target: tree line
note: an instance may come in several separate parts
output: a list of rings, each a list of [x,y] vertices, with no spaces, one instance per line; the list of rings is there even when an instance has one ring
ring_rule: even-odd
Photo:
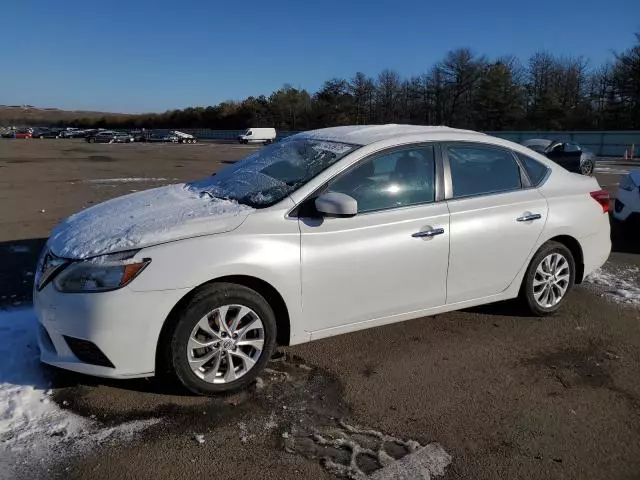
[[[505,130],[621,130],[640,129],[640,33],[637,33],[634,45],[622,52],[615,54],[604,65],[592,66],[582,57],[559,57],[547,52],[537,52],[524,62],[512,56],[490,59],[467,48],[454,49],[422,75],[404,78],[395,70],[385,69],[373,78],[359,71],[350,79],[336,78],[327,80],[316,93],[286,85],[268,96],[249,97],[242,101],[226,101],[214,106],[188,108],[161,113],[91,119],[78,118],[65,123],[85,127],[239,129],[264,126],[275,127],[279,130],[302,130],[349,124],[403,123],[445,125],[484,131]]]

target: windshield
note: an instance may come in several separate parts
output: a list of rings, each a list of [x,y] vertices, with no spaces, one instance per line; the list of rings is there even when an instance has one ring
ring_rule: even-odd
[[[207,193],[214,197],[233,200],[257,208],[262,208],[275,204],[360,146],[335,142],[300,138],[291,138],[268,146],[210,177],[190,184],[190,188]]]

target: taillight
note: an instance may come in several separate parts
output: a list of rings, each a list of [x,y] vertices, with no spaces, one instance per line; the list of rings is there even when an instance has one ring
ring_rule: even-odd
[[[607,191],[603,190],[597,190],[599,191],[590,192],[591,197],[602,206],[603,213],[608,213],[610,209],[610,197]]]

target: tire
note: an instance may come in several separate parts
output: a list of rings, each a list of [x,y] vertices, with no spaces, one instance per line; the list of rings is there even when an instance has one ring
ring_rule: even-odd
[[[249,385],[261,372],[275,349],[277,330],[274,313],[267,301],[255,291],[243,286],[227,283],[217,283],[207,287],[195,295],[187,304],[177,318],[166,349],[165,360],[170,371],[188,390],[201,395],[212,395],[237,391]],[[232,337],[225,333],[219,321],[227,306],[225,321],[229,327],[238,315],[239,306],[245,309],[235,331],[241,333],[246,326],[250,328],[240,337]],[[228,362],[230,358],[234,369],[231,375]],[[207,343],[203,349],[192,346]],[[236,341],[245,344],[235,346]],[[203,325],[208,328],[208,332],[202,329]],[[254,328],[261,323],[262,328]],[[252,342],[252,346],[245,343]]]
[[[576,273],[575,260],[570,250],[564,245],[557,242],[551,241],[542,245],[531,261],[524,278],[520,292],[520,299],[525,307],[533,314],[540,317],[553,314],[563,306],[569,293],[573,287]],[[550,292],[549,297],[545,293],[545,289]],[[554,263],[560,268],[553,269]],[[555,272],[552,276],[547,272]],[[549,263],[543,264],[548,259]],[[564,279],[567,274],[566,282]]]
[[[94,143],[95,141],[95,139],[93,138],[89,138],[88,141],[88,143]]]
[[[593,161],[591,160],[586,160],[585,162],[581,164],[580,169],[580,173],[583,175],[588,176],[592,176],[594,172],[595,166]]]

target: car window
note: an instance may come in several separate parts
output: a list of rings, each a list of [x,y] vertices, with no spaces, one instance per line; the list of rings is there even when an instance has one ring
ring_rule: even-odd
[[[565,143],[564,146],[564,151],[568,153],[581,151],[581,149],[577,144],[571,143]]]
[[[218,172],[213,176],[189,184],[191,189],[220,198],[232,200],[257,208],[263,208],[275,204],[304,185],[326,169],[360,146],[325,140],[307,138],[302,135],[296,135],[261,149],[249,156]]]
[[[548,170],[548,167],[537,161],[527,156],[517,152],[518,157],[526,172],[533,186],[538,186],[545,176]]]
[[[450,167],[453,192],[453,198],[496,193],[518,189],[522,187],[520,169],[513,155],[508,151],[500,148],[478,145],[450,145],[447,149]]]
[[[435,169],[434,152],[432,146],[422,146],[399,150],[379,155],[361,162],[329,185],[328,191],[344,193],[357,200],[359,213],[433,202],[435,198]]]

